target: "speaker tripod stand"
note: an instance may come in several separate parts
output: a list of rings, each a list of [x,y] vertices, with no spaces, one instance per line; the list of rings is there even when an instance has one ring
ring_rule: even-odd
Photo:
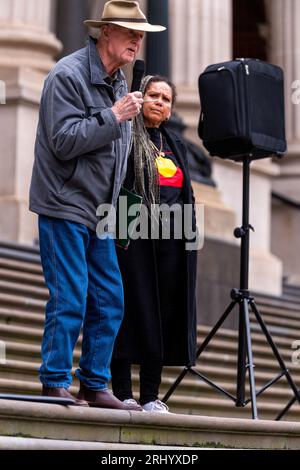
[[[275,419],[280,420],[296,400],[300,403],[300,396],[299,391],[276,346],[258,310],[254,300],[249,291],[249,252],[250,230],[255,230],[249,223],[249,203],[250,171],[251,155],[245,155],[243,159],[243,205],[242,226],[235,229],[234,233],[235,237],[241,239],[240,280],[240,288],[231,290],[231,297],[232,301],[197,351],[196,358],[198,359],[216,334],[229,315],[233,310],[235,306],[239,307],[238,357],[237,374],[237,383],[236,396],[234,396],[212,381],[199,371],[190,366],[186,366],[162,400],[166,403],[177,387],[189,372],[234,402],[236,407],[244,407],[251,402],[252,414],[252,419],[258,419],[257,406],[256,398],[277,382],[283,377],[285,377],[294,395],[292,399],[284,409]],[[263,386],[260,390],[256,391],[255,382],[250,323],[249,309],[251,309],[280,367],[280,373],[273,379]],[[250,394],[250,399],[245,399],[245,389],[247,369],[249,374]]]

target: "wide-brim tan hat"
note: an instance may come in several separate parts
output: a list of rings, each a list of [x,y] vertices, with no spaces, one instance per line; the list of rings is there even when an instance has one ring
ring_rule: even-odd
[[[111,0],[105,4],[101,19],[99,21],[95,20],[88,20],[84,21],[84,24],[93,28],[99,28],[106,24],[113,24],[130,29],[147,32],[160,32],[166,29],[164,26],[158,25],[153,25],[148,22],[146,17],[140,9],[138,2],[134,1],[116,0]]]

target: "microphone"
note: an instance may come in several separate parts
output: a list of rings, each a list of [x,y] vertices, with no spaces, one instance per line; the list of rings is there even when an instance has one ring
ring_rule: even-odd
[[[131,93],[137,91],[141,90],[140,89],[141,82],[145,72],[145,62],[142,60],[136,60],[136,61],[133,68],[133,78],[131,88]]]

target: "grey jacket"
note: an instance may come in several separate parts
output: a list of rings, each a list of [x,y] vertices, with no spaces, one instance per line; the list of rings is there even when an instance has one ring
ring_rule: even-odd
[[[111,109],[114,103],[127,93],[127,85],[123,73],[119,70],[112,83],[108,85],[109,77],[103,66],[94,39],[90,38],[87,47],[78,51],[59,61],[46,79],[41,100],[39,121],[35,149],[35,159],[30,190],[30,210],[38,214],[65,219],[83,224],[95,231],[98,220],[96,215],[97,207],[103,203],[111,203],[115,205],[122,182],[126,174],[130,135],[130,122],[118,123]]]

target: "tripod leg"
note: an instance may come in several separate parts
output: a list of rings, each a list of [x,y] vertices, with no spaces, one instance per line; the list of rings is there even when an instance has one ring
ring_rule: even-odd
[[[237,377],[237,392],[236,407],[243,407],[245,402],[245,391],[246,369],[246,344],[245,329],[245,325],[244,304],[240,302],[239,305],[239,325],[238,348],[238,354]]]
[[[300,397],[298,389],[291,376],[289,371],[286,366],[268,330],[256,306],[254,301],[249,302],[253,311],[260,326],[273,352],[273,353],[277,360],[282,370],[282,371],[286,372],[286,376],[290,386],[294,392],[295,395],[299,402],[300,404]]]
[[[236,301],[233,301],[228,307],[217,322],[209,334],[198,349],[196,355],[197,359],[205,349],[211,340],[224,322],[236,304]],[[162,401],[166,403],[167,401],[174,392],[177,387],[181,382],[189,371],[191,371],[191,367],[185,367],[173,384],[163,398]]]
[[[196,358],[198,358],[203,351],[204,351],[211,340],[215,335],[226,319],[235,306],[237,302],[233,301],[228,307],[217,322],[203,342],[197,351]]]
[[[254,368],[252,348],[251,335],[249,315],[249,303],[248,299],[243,299],[243,309],[245,321],[246,338],[247,348],[248,363],[249,373],[250,391],[252,411],[252,419],[258,419],[257,409],[256,396],[256,391],[254,373]]]
[[[165,404],[167,401],[184,378],[188,372],[190,368],[189,367],[185,367],[181,373],[173,384],[165,395],[162,399],[162,400]]]
[[[279,414],[276,418],[276,421],[278,421],[285,415],[295,402],[296,401],[296,397],[293,397],[286,406]]]
[[[266,325],[263,320],[255,304],[254,300],[251,300],[250,303],[251,308],[270,346],[272,350],[274,355],[278,362],[282,370],[285,374],[288,382],[295,395],[295,399],[300,403],[300,394],[298,389],[294,381],[291,376],[291,375],[284,362],[269,332]],[[283,411],[285,412],[281,414],[279,419],[285,414],[293,403],[289,402],[292,404]]]

